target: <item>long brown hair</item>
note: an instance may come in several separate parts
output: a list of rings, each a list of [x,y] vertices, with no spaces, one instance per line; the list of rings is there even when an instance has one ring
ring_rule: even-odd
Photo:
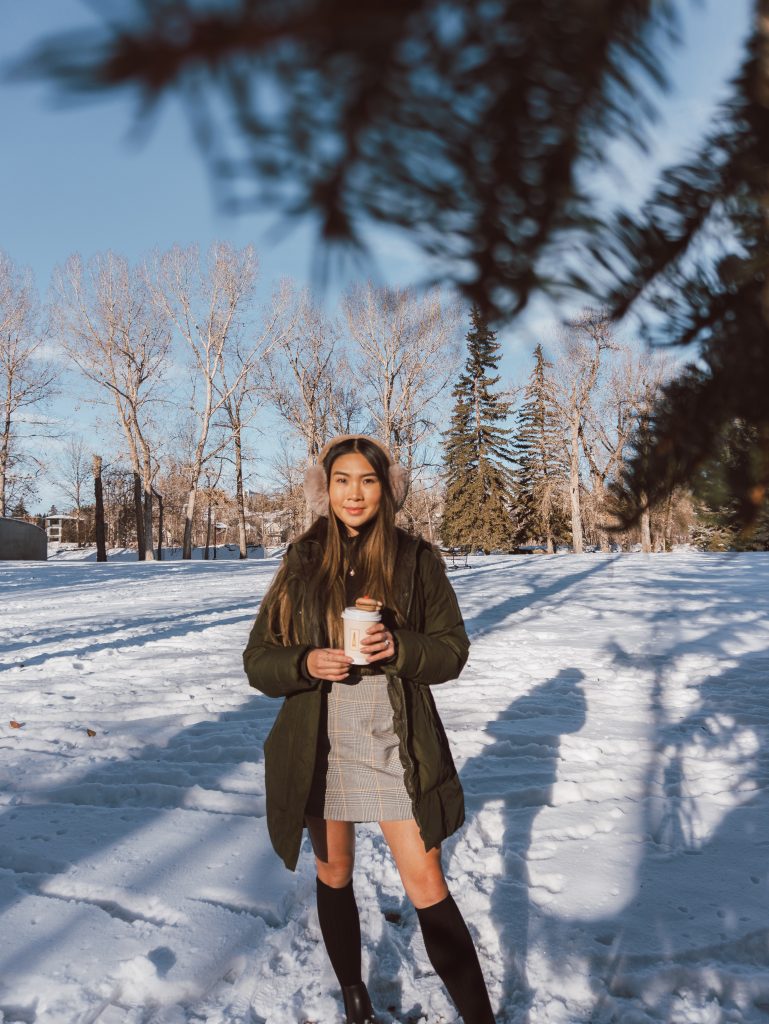
[[[343,538],[346,527],[338,519],[329,505],[327,516],[320,516],[296,542],[313,541],[320,545],[322,556],[300,587],[288,588],[291,575],[286,559],[265,596],[269,611],[269,627],[273,640],[286,646],[299,643],[311,643],[317,646],[341,647],[343,634],[341,616],[345,603],[345,576],[348,570],[347,551]],[[356,569],[364,580],[364,592],[382,601],[400,626],[406,621],[398,605],[394,585],[397,539],[395,520],[396,507],[390,482],[388,457],[379,445],[362,436],[343,440],[330,449],[322,461],[328,487],[334,462],[341,456],[354,452],[361,454],[370,464],[381,485],[382,495],[377,515],[361,536]]]

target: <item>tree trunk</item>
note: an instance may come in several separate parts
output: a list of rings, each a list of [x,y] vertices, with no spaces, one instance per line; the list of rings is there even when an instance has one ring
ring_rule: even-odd
[[[144,521],[144,515],[142,495],[142,484],[140,474],[134,470],[133,476],[134,486],[134,507],[136,531],[138,560],[145,560]]]
[[[10,436],[11,422],[10,403],[8,402],[6,406],[5,418],[2,439],[0,446],[0,518],[6,517],[6,510],[7,468],[9,459],[10,445]]]
[[[143,435],[139,432],[137,423],[137,431],[143,451],[143,475],[144,509],[144,543],[145,559],[154,560],[152,528],[153,498],[151,453]]]
[[[603,482],[598,474],[593,474],[593,486],[596,505],[596,531],[598,535],[599,545],[600,552],[607,553],[610,551],[610,546],[607,532],[601,523],[601,518],[603,514],[605,506],[605,499]]]
[[[570,460],[570,489],[572,536],[572,549],[574,553],[583,553],[583,548],[581,512],[579,490],[579,420],[575,419],[572,424],[571,431]]]
[[[206,536],[204,556],[205,561],[209,559],[210,542],[211,532],[211,503],[209,498],[207,509],[206,532]]]
[[[672,550],[673,495],[672,491],[668,495],[666,506],[664,532],[664,550],[668,552]]]
[[[539,501],[540,505],[546,543],[546,550],[548,554],[554,554],[554,541],[552,525],[552,486],[549,481],[550,480],[545,470],[545,483]]]
[[[433,515],[432,517],[430,498],[426,496],[425,505],[425,509],[428,528],[428,540],[431,545],[435,544],[433,521]]]
[[[156,558],[158,561],[162,560],[163,536],[163,529],[164,525],[163,520],[163,496],[153,488],[152,491],[157,500],[158,510],[158,540],[156,554]]]
[[[648,506],[647,499],[645,492],[641,492],[640,498],[643,505],[640,522],[642,551],[650,553],[652,549],[650,523],[650,514]]]
[[[244,559],[248,558],[243,480],[241,436],[241,425],[239,421],[233,430],[235,457],[236,485],[236,501],[238,516],[239,558]]]
[[[95,526],[97,553],[97,562],[107,562],[105,535],[105,519],[101,473],[102,469],[102,458],[94,454],[92,463],[93,468],[95,499]]]
[[[547,553],[550,554],[554,553],[554,541],[552,525],[552,510],[549,492],[546,499],[542,507],[542,521]]]
[[[196,486],[192,486],[189,491],[185,513],[185,520],[182,558],[188,560],[192,558],[192,537],[193,521],[196,498]]]
[[[144,491],[143,525],[144,537],[144,550],[146,560],[154,560],[152,529],[152,515],[153,507],[152,489],[151,484],[145,484]]]

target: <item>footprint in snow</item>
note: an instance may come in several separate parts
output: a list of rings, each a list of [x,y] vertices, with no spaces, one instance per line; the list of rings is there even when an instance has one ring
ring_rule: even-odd
[[[175,964],[177,960],[176,956],[172,950],[166,946],[162,946],[152,950],[147,954],[147,958],[155,967],[159,977],[165,977],[169,971]]]

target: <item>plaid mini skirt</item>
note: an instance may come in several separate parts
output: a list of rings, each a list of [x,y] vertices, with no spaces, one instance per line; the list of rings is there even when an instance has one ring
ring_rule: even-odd
[[[329,820],[360,822],[413,819],[413,808],[403,781],[404,771],[399,754],[399,741],[393,726],[393,711],[387,693],[387,678],[384,674],[362,675],[357,681],[326,684],[323,696],[323,710],[312,786],[306,809],[307,814]]]

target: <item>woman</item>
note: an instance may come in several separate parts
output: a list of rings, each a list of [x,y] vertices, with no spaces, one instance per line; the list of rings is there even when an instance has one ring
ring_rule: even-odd
[[[441,865],[440,844],[465,820],[462,791],[429,685],[456,678],[465,664],[469,645],[458,604],[441,562],[429,545],[395,527],[393,517],[407,495],[408,476],[380,443],[359,434],[332,439],[306,477],[305,490],[317,520],[290,548],[261,606],[243,657],[250,684],[266,694],[286,698],[264,747],[268,826],[274,847],[289,869],[295,869],[304,826],[309,831],[317,866],[317,905],[322,936],[342,990],[348,1024],[364,1024],[375,1017],[361,974],[360,926],[352,884],[355,839],[354,822],[377,821],[392,853],[407,894],[415,906],[429,958],[466,1024],[494,1024],[490,1003],[470,933],[447,888]],[[382,621],[370,626],[360,647],[369,664],[355,667],[343,651],[341,611],[366,594],[383,602]]]

